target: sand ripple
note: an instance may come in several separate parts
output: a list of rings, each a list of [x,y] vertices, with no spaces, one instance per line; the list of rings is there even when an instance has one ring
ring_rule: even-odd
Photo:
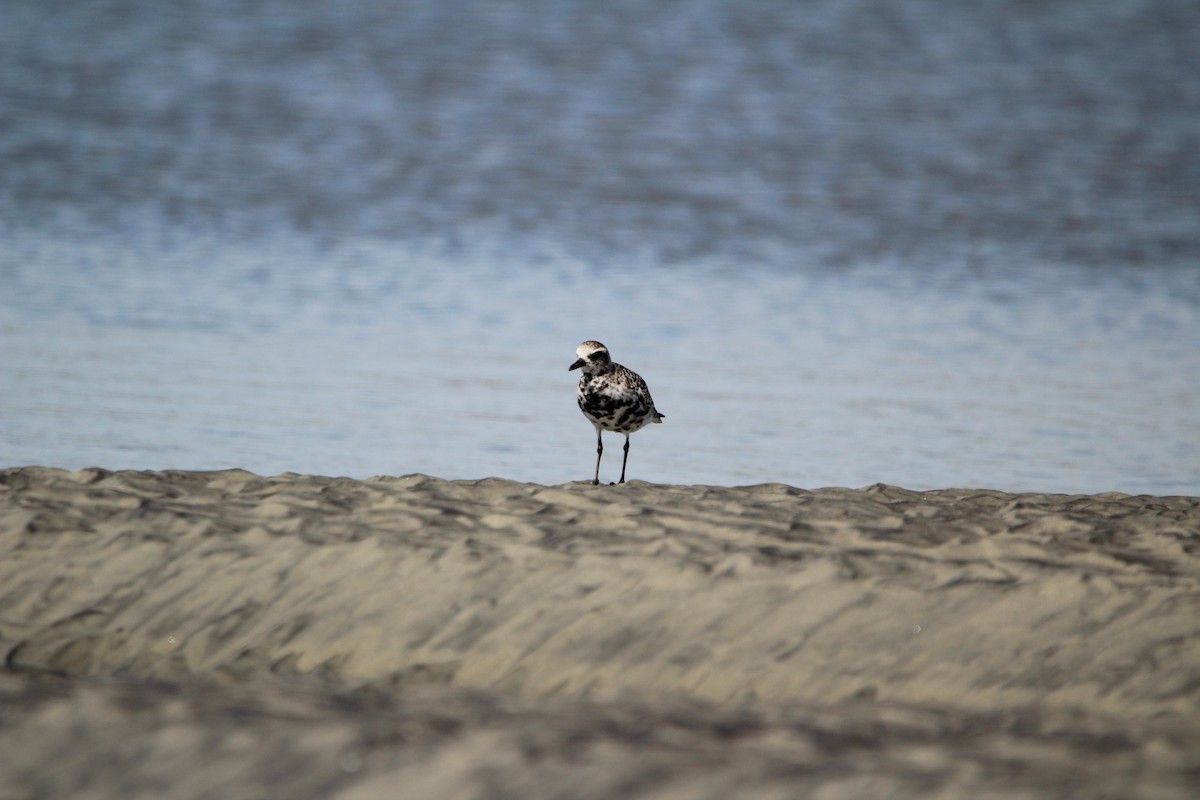
[[[245,472],[75,472],[28,468],[0,472],[0,648],[8,667],[0,741],[16,774],[32,775],[51,748],[75,748],[80,775],[117,758],[104,747],[79,750],[71,742],[111,723],[137,748],[163,748],[162,765],[201,753],[244,783],[284,787],[287,770],[302,770],[288,796],[388,797],[400,780],[418,797],[553,797],[576,787],[585,796],[727,797],[733,789],[771,797],[790,785],[840,796],[925,796],[933,790],[997,797],[1024,787],[1052,797],[1079,789],[1078,760],[1107,754],[1095,786],[1124,786],[1126,796],[1170,796],[1200,772],[1200,498],[1013,494],[981,490],[914,492],[888,486],[807,491],[785,486],[544,486],[500,480],[448,481],[417,475],[364,481],[292,475],[264,478]]]

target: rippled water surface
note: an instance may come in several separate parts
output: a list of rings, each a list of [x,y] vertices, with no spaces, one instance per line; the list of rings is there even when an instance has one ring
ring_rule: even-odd
[[[0,39],[0,349],[0,464],[248,469],[267,473],[492,475],[554,483],[591,476],[595,438],[574,404],[574,346],[595,337],[647,379],[668,422],[634,435],[629,475],[662,482],[948,486],[1200,494],[1200,47],[1200,12],[1187,2],[949,5],[941,2],[671,3],[288,2],[255,4],[202,0],[166,5],[120,1],[91,3],[10,2]],[[603,477],[617,477],[621,439],[610,436]]]

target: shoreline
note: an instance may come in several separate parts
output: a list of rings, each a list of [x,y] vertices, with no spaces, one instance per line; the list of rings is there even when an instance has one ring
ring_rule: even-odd
[[[336,730],[353,739],[379,721],[346,698],[371,697],[401,717],[429,704],[457,708],[456,734],[427,745],[450,763],[489,736],[511,748],[551,723],[595,743],[589,753],[617,749],[649,769],[661,759],[679,796],[708,796],[687,780],[690,747],[719,750],[719,728],[732,725],[730,755],[712,758],[721,780],[748,780],[766,796],[780,787],[782,763],[809,764],[813,747],[844,729],[867,742],[865,760],[890,776],[900,796],[920,796],[904,741],[921,740],[939,786],[1001,791],[1000,751],[1028,763],[1035,789],[1067,792],[1081,757],[1120,752],[1094,779],[1169,789],[1200,768],[1200,511],[1200,497],[1022,494],[964,488],[918,492],[887,486],[806,490],[775,484],[735,487],[518,483],[496,478],[453,482],[419,475],[362,480],[243,472],[62,470],[36,467],[0,470],[0,693],[32,715],[0,724],[0,741],[21,750],[22,727],[42,713],[84,714],[84,728],[113,715],[149,743],[172,705],[197,732],[231,725],[230,697],[258,698],[253,727],[276,730],[279,704],[298,703],[304,723],[281,727],[279,752],[242,764],[254,774],[298,752],[295,738]],[[396,744],[369,750],[389,766],[340,772],[350,797],[384,796],[385,775],[468,789],[481,779],[471,760],[418,768],[406,760],[422,747]],[[513,796],[551,796],[562,787],[543,770],[525,782],[532,763],[512,755]],[[693,745],[639,754],[633,734],[610,718],[641,719],[654,738],[680,736]],[[569,748],[549,733],[554,776],[572,772]],[[595,796],[622,796],[600,779],[610,771],[596,772]],[[779,753],[763,744],[774,736],[791,743]],[[1039,740],[1048,747],[1044,765],[1034,755]],[[834,779],[814,773],[814,789]]]

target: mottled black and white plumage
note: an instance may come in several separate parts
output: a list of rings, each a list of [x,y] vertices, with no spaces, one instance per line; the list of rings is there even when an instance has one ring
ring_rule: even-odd
[[[593,484],[599,484],[599,467],[603,450],[602,430],[614,431],[626,435],[620,483],[625,483],[625,471],[629,449],[629,435],[652,423],[659,423],[666,417],[657,411],[645,381],[637,374],[621,365],[613,362],[606,347],[597,341],[584,341],[576,350],[578,358],[568,369],[582,369],[577,391],[578,405],[585,416],[597,429],[597,461]]]

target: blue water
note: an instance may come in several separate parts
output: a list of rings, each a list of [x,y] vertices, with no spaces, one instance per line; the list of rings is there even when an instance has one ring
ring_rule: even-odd
[[[252,470],[263,473],[494,475],[549,484],[591,477],[595,434],[574,405],[574,345],[594,337],[647,379],[667,422],[634,435],[629,475],[666,483],[947,486],[1200,494],[1200,83],[1200,11],[1187,2],[946,4],[941,2],[683,3],[243,2],[196,0],[168,5],[117,0],[93,3],[8,2],[0,40],[0,464]],[[619,473],[620,439],[610,437],[602,478]]]

